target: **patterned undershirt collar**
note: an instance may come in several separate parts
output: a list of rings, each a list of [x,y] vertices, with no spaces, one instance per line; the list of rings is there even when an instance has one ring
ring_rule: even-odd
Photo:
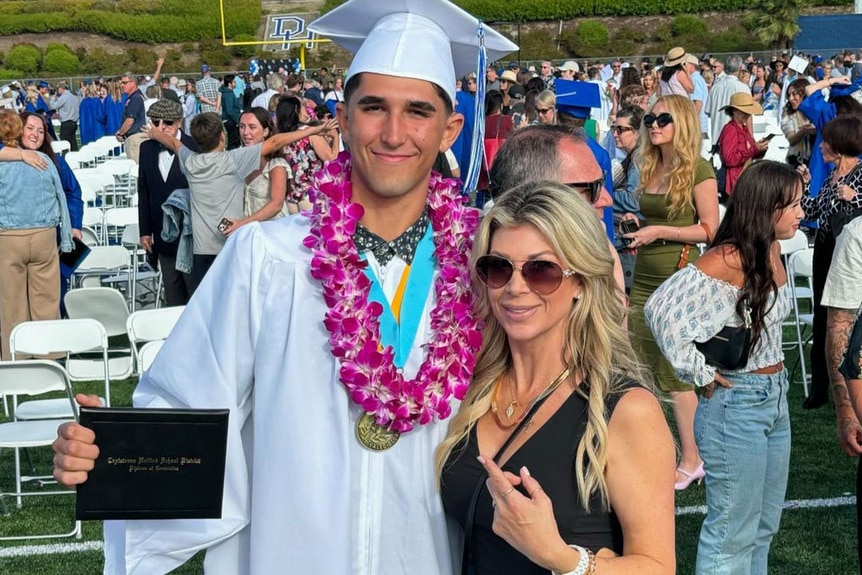
[[[397,238],[389,242],[365,228],[362,224],[358,224],[353,239],[359,252],[371,251],[380,265],[385,267],[396,255],[410,265],[414,256],[419,243],[424,235],[430,222],[426,209],[417,221],[415,222]]]

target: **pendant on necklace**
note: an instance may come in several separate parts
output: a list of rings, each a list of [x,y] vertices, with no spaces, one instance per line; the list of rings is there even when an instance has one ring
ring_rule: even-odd
[[[513,416],[517,402],[518,401],[512,401],[508,406],[505,411],[505,414],[507,419],[511,419]]]
[[[366,412],[357,420],[356,431],[357,437],[362,445],[371,450],[376,451],[383,451],[394,446],[400,437],[400,432],[388,429],[378,424],[373,416]]]

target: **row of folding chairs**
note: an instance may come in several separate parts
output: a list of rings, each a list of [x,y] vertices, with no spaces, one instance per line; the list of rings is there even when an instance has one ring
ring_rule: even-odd
[[[94,167],[108,161],[113,158],[117,158],[124,157],[124,145],[113,136],[103,136],[97,140],[89,143],[83,146],[76,152],[68,152],[64,157],[69,164],[74,169],[88,167]]]
[[[81,187],[82,195],[85,205],[102,209],[135,205],[137,201],[137,182],[138,170],[137,163],[133,160],[125,158],[116,158],[88,167],[73,167],[73,172]]]
[[[75,278],[75,286],[107,284],[123,287],[133,311],[138,305],[138,300],[144,297],[147,302],[151,296],[155,306],[160,308],[163,288],[160,270],[156,270],[147,262],[146,253],[140,244],[137,208],[113,208],[103,212],[85,208],[84,242],[90,246],[91,252],[76,271]]]
[[[13,449],[15,464],[15,491],[0,493],[0,508],[7,514],[6,497],[15,497],[18,509],[22,506],[23,498],[33,496],[66,495],[73,493],[67,490],[46,490],[24,491],[23,483],[38,481],[41,486],[50,482],[50,476],[24,475],[22,470],[21,449],[49,446],[54,440],[59,426],[76,418],[78,411],[71,382],[93,379],[88,371],[82,376],[78,369],[80,362],[89,361],[78,356],[84,354],[100,355],[105,386],[104,405],[110,405],[110,381],[116,374],[110,373],[108,353],[108,335],[116,330],[116,318],[88,318],[23,322],[10,333],[11,361],[0,362],[0,393],[8,410],[7,398],[11,400],[13,420],[0,424],[0,448]],[[151,364],[184,308],[168,308],[159,310],[146,310],[127,315],[124,324],[137,371],[143,373]],[[81,538],[81,523],[75,520],[72,529],[61,533],[24,534],[0,538],[4,541],[66,537]],[[65,355],[65,366],[53,360],[39,359],[17,359],[21,354],[47,356]],[[73,306],[77,312],[96,311],[80,304],[95,304],[97,300],[79,297]],[[41,394],[65,392],[63,397],[37,399]]]

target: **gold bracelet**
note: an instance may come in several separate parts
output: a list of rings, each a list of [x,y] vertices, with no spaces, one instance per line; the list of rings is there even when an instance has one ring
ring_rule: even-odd
[[[594,553],[590,550],[586,549],[588,557],[588,563],[585,575],[595,575],[596,567],[596,557]]]

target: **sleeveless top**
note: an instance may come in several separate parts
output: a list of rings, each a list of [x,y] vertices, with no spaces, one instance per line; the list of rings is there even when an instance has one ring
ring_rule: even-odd
[[[666,83],[664,80],[659,80],[662,95],[664,96],[672,94],[689,97],[689,94],[679,81],[675,72]]]
[[[578,544],[595,552],[607,547],[619,555],[623,552],[622,530],[615,512],[603,510],[597,493],[590,498],[590,512],[585,512],[578,492],[574,469],[576,453],[588,420],[587,399],[577,390],[571,394],[554,414],[511,456],[502,469],[518,475],[520,468],[526,465],[553,503],[553,510],[561,536],[569,544]],[[477,501],[471,538],[471,554],[474,575],[547,575],[548,571],[538,566],[492,531],[494,513],[489,492],[483,484]],[[476,458],[479,454],[475,425],[464,443],[454,449],[442,473],[441,492],[443,506],[448,517],[464,529],[471,497],[478,482],[487,476]],[[625,391],[638,385],[628,381],[621,392],[609,395],[606,400],[609,419],[620,398]]]
[[[291,177],[291,170],[284,158],[280,157],[275,157],[268,162],[261,171],[256,178],[246,185],[244,203],[244,216],[247,217],[255,213],[265,206],[271,199],[271,187],[270,173],[273,168],[282,167],[286,169],[288,181]],[[270,219],[277,219],[290,214],[285,201],[282,207],[281,211]]]

